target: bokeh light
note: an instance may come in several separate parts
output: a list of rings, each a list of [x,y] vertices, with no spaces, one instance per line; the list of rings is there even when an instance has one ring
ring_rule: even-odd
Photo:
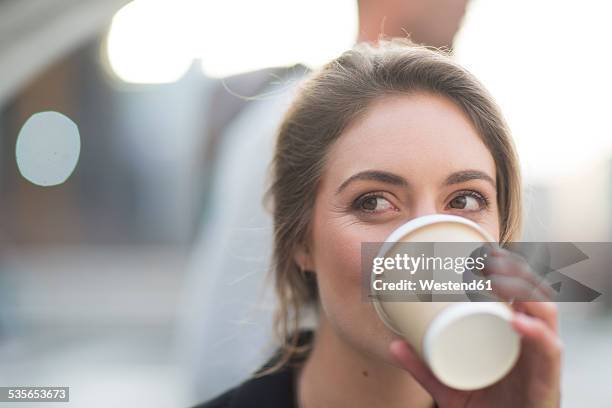
[[[164,83],[176,81],[186,72],[193,60],[193,47],[190,43],[193,39],[193,27],[186,23],[188,9],[180,6],[186,1],[180,0],[171,1],[157,0],[136,0],[128,4],[118,11],[113,18],[106,43],[108,61],[114,73],[123,81],[133,83]]]
[[[612,67],[612,56],[602,47],[612,35],[612,26],[607,21],[612,12],[612,3],[590,0],[578,3],[551,0],[500,2],[473,0],[470,4],[463,26],[456,40],[456,55],[459,62],[468,67],[487,87],[501,106],[512,130],[525,175],[532,181],[549,182],[579,174],[584,167],[609,160],[612,155],[612,125],[609,119],[609,96],[612,92],[612,83],[609,78]]]
[[[178,80],[195,60],[201,60],[202,68],[206,75],[213,77],[222,77],[273,66],[283,66],[301,63],[314,67],[321,65],[352,45],[357,35],[357,9],[355,0],[311,0],[307,2],[296,0],[230,0],[222,1],[202,0],[135,0],[125,6],[114,16],[107,39],[106,51],[112,71],[123,81],[133,83],[166,83]]]
[[[23,177],[34,184],[47,187],[62,184],[70,177],[77,165],[80,153],[81,143],[78,127],[70,118],[58,112],[48,111],[34,114],[26,121],[19,133],[16,144],[16,160],[19,171]]]
[[[200,36],[202,40],[199,44],[198,55],[201,59],[204,72],[211,77],[220,77],[275,66],[282,66],[303,63],[311,67],[320,66],[352,46],[357,36],[357,2],[353,0],[311,0],[306,2],[297,0],[232,0],[223,2],[201,2],[202,8],[198,15],[206,17],[206,23],[200,25]]]

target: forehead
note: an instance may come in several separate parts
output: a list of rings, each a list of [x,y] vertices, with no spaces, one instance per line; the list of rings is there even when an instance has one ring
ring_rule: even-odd
[[[429,179],[437,177],[442,178],[453,172],[468,169],[480,170],[488,174],[495,180],[495,164],[492,156],[469,119],[461,109],[445,97],[423,93],[420,94],[384,97],[372,104],[362,116],[345,130],[329,151],[327,173],[332,176],[347,177],[354,173],[368,169],[380,169],[397,173],[406,177],[418,178],[427,173]]]

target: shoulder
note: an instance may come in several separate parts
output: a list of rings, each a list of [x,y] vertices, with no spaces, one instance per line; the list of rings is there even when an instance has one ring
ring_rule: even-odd
[[[274,82],[296,76],[303,76],[310,72],[310,68],[301,64],[296,64],[291,66],[282,66],[270,67],[234,75],[218,79],[216,90],[222,92],[231,97],[250,97],[254,96],[272,82]]]
[[[226,113],[227,116],[235,116],[237,112],[253,98],[256,98],[268,89],[267,88],[273,84],[279,86],[291,78],[299,77],[303,77],[311,71],[306,65],[296,64],[296,65],[285,67],[274,67],[257,70],[217,79],[214,83],[212,90],[211,98],[214,102],[211,111],[212,120],[221,113],[221,108],[225,109],[230,108],[230,112]]]
[[[272,84],[281,84],[286,82],[288,78],[297,77],[304,77],[310,70],[305,65],[298,64],[287,67],[274,67],[257,70],[222,78],[215,81],[211,91],[212,109],[208,109],[208,118],[212,130],[217,131],[224,128],[244,107],[249,101],[261,94]]]
[[[304,362],[306,355],[294,359],[274,372],[264,375],[252,377],[235,387],[228,390],[214,398],[198,405],[192,408],[272,408],[276,407],[289,408],[296,406],[294,385],[295,377],[295,368]],[[309,343],[312,339],[313,333],[308,331],[304,331],[299,334],[299,340],[298,344],[303,345]],[[277,353],[260,371],[274,363],[278,357]]]
[[[263,94],[270,91],[269,87],[280,88],[285,84],[290,83],[289,78],[304,77],[309,71],[308,67],[299,64],[289,67],[279,67],[262,69],[219,79],[215,81],[211,88],[209,96],[210,103],[209,108],[205,110],[206,132],[208,136],[207,147],[208,154],[214,157],[218,144],[227,128],[240,114],[250,102],[257,99]]]
[[[278,407],[289,408],[294,406],[293,374],[289,369],[282,369],[282,370],[256,378],[252,378],[235,387],[228,390],[214,398],[193,408],[271,408]]]
[[[236,388],[233,388],[220,395],[206,402],[200,403],[192,408],[229,408]]]

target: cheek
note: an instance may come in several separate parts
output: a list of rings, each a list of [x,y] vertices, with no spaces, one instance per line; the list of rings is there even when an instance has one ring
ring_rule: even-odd
[[[355,216],[350,214],[338,214],[322,205],[315,210],[312,240],[313,238],[313,265],[319,281],[319,286],[330,291],[340,292],[342,296],[346,296],[347,292],[356,292],[361,297],[362,266],[361,261],[362,242],[376,242],[383,241],[393,228],[393,225],[376,225],[359,222]]]
[[[499,223],[496,217],[487,217],[484,219],[477,220],[477,224],[481,227],[494,239],[499,240],[500,236],[500,232]]]
[[[362,270],[362,242],[376,242],[384,240],[392,226],[384,225],[373,225],[360,222],[353,216],[348,214],[339,215],[322,207],[321,211],[315,211],[312,240],[313,249],[312,260],[318,283],[321,305],[330,319],[340,321],[352,321],[355,316],[363,313],[363,309],[372,305],[363,299],[362,288],[363,279]]]
[[[484,230],[488,232],[491,236],[497,240],[499,240],[500,236],[500,230],[499,214],[497,211],[493,211],[477,223],[484,229]]]
[[[318,239],[314,246],[314,265],[317,277],[320,305],[327,319],[338,335],[353,344],[367,332],[363,326],[370,326],[364,322],[371,322],[375,317],[370,304],[362,300],[361,285],[361,235],[355,229],[328,222],[324,224],[324,229],[319,230]]]
[[[378,318],[372,304],[362,298],[361,242],[382,242],[389,232],[389,226],[370,226],[332,217],[328,217],[317,225],[313,231],[313,261],[317,278],[322,311],[338,336],[358,350],[369,355],[374,355],[388,362],[393,361],[388,352],[388,345],[395,336]]]
[[[362,302],[361,284],[362,280],[361,271],[361,243],[372,239],[367,226],[358,222],[348,213],[339,214],[327,206],[328,200],[322,200],[315,209],[312,242],[313,247],[312,260],[318,283],[321,305],[331,320],[352,320],[351,315],[358,312],[358,307]]]
[[[316,241],[314,245],[314,265],[320,281],[326,286],[345,286],[348,282],[360,283],[361,257],[361,242],[363,237],[357,230],[350,227],[346,228],[327,222],[316,238],[315,236]]]

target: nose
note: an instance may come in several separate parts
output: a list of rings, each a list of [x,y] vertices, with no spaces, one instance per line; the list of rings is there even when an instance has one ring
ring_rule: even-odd
[[[410,211],[410,218],[412,219],[427,215],[437,214],[439,212],[434,199],[426,197],[422,197],[416,200],[413,207],[412,211]]]

